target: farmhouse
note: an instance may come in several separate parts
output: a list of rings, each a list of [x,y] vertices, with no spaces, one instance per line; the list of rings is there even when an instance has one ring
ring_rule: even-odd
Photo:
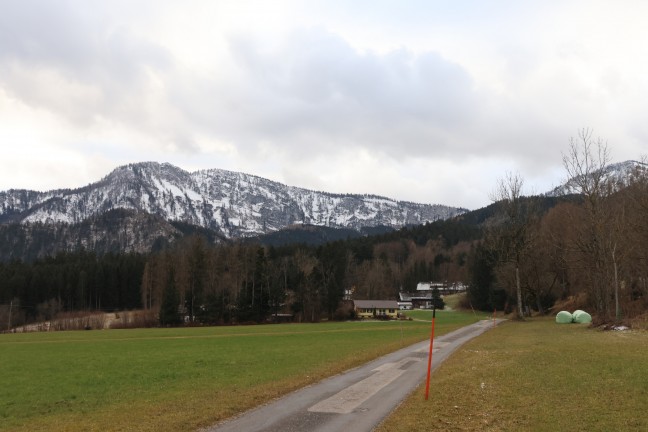
[[[399,307],[397,301],[393,300],[354,300],[354,309],[358,318],[368,318],[391,319],[397,319]]]
[[[445,286],[443,283],[421,282],[417,284],[416,292],[399,292],[399,306],[405,309],[431,309],[433,302],[435,289],[439,294]]]
[[[414,309],[428,309],[432,308],[433,293],[413,293],[399,292],[399,301],[398,303],[400,308],[405,310]]]
[[[400,292],[398,305],[401,310],[418,309],[431,309],[434,301],[435,291],[440,295],[447,294],[452,294],[465,291],[466,287],[461,283],[452,283],[452,284],[437,282],[421,282],[417,284],[416,292]]]

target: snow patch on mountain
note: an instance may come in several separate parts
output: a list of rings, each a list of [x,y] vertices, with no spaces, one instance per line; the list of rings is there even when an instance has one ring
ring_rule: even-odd
[[[648,164],[638,161],[631,160],[612,164],[606,166],[603,170],[602,180],[604,184],[610,185],[612,190],[618,190],[626,186],[638,175],[645,175],[648,171]],[[543,195],[553,197],[580,193],[578,186],[579,178],[573,178]]]
[[[307,224],[339,228],[352,228],[358,230],[364,227],[382,226],[399,227],[445,219],[464,213],[465,209],[436,205],[410,203],[372,195],[349,195],[318,192],[280,183],[252,175],[218,169],[203,170],[191,173],[166,163],[143,162],[119,167],[98,182],[79,189],[42,192],[12,190],[0,193],[0,221],[18,221],[24,223],[58,223],[75,224],[114,209],[143,211],[170,221],[179,221],[214,230],[229,238],[252,236],[275,231],[294,224]]]

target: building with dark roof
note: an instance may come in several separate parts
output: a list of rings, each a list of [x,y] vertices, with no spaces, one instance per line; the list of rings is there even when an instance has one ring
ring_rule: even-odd
[[[397,301],[393,300],[353,300],[355,313],[358,318],[367,318],[390,319],[397,319],[399,307]]]

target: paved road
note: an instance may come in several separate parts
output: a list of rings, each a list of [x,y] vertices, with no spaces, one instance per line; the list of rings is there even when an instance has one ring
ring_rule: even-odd
[[[357,432],[370,432],[404,399],[419,385],[426,380],[429,340],[408,347],[375,360],[360,367],[353,369],[292,393],[273,402],[247,412],[236,418],[207,429],[204,432],[262,432],[288,432],[292,431],[331,432],[350,430]],[[489,320],[476,323],[440,337],[435,338],[433,353],[433,369],[437,366],[462,344],[491,328],[502,320],[495,322]]]

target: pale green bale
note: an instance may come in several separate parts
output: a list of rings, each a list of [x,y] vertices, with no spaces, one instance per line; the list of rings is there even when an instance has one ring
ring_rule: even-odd
[[[586,323],[590,323],[592,322],[592,318],[590,314],[586,312],[581,310],[578,310],[574,312],[573,317],[575,323],[583,324]]]
[[[561,324],[572,323],[573,319],[573,317],[571,313],[567,311],[560,311],[556,316],[556,323]]]

